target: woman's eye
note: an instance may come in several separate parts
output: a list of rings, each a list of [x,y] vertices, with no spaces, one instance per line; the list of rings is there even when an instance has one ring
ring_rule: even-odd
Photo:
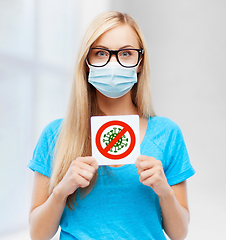
[[[99,51],[95,54],[99,57],[103,57],[107,55],[106,52],[102,51]]]
[[[128,57],[132,54],[128,51],[124,51],[120,53],[120,56],[123,57]]]

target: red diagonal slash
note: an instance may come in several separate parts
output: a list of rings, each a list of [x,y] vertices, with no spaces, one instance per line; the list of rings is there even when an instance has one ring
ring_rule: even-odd
[[[128,128],[127,130],[125,126],[115,137],[106,147],[106,148],[103,149],[104,153],[107,153],[118,141],[128,130]]]

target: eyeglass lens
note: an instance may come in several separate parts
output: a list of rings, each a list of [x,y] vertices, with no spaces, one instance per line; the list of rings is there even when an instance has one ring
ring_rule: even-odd
[[[94,49],[90,49],[88,57],[90,64],[94,66],[101,66],[105,65],[108,61],[110,57],[110,53],[107,50],[95,48]],[[123,49],[125,50],[120,50],[118,53],[118,60],[122,66],[130,67],[134,66],[138,63],[139,53],[137,50],[129,49]]]

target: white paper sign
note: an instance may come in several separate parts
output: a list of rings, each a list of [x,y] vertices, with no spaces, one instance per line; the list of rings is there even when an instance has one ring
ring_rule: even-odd
[[[140,154],[140,148],[139,125],[139,115],[121,115],[119,116],[97,116],[91,117],[91,126],[92,148],[92,155],[97,161],[99,165],[112,165],[131,164],[135,163],[136,159]]]

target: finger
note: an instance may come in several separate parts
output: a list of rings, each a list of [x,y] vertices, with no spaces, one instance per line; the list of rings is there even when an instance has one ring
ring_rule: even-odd
[[[153,186],[159,186],[159,185],[161,182],[161,178],[160,178],[158,173],[155,173],[155,174],[150,177],[149,177],[142,181],[142,185],[143,184],[147,186],[151,186],[153,189]]]
[[[96,171],[96,169],[92,166],[86,163],[78,161],[77,163],[77,167],[78,165],[81,169],[86,170],[92,173],[95,173]]]
[[[92,178],[94,174],[93,170],[92,172],[91,172],[87,170],[80,167],[81,166],[78,166],[83,164],[75,161],[74,161],[72,165],[71,171],[72,171],[73,178],[75,178],[76,180],[77,176],[78,175],[82,177],[88,181],[90,181]],[[85,167],[86,168],[85,164],[86,165],[88,165],[83,163]]]
[[[141,161],[138,166],[138,173],[141,174],[139,173],[143,171],[154,167],[157,166],[160,168],[162,168],[162,164],[161,161],[157,160],[156,159],[152,157],[148,157],[148,159],[146,160]]]
[[[89,181],[83,177],[79,175],[77,175],[76,179],[78,187],[84,188],[88,186],[89,186],[90,182],[91,181]]]
[[[84,186],[88,186],[90,181],[83,176],[82,175],[82,169],[73,162],[70,168],[70,172],[67,176],[64,176],[64,178],[66,177],[67,181],[68,179],[68,183],[67,186],[65,187],[69,187],[68,185],[72,185],[76,186],[75,190],[76,189],[79,187]]]
[[[89,181],[93,178],[94,174],[94,172],[91,172],[85,169],[81,168],[80,168],[78,165],[76,169],[75,167],[75,170],[76,174],[77,174],[82,177],[88,181]]]
[[[149,170],[147,170],[141,173],[140,176],[140,180],[141,180],[143,184],[144,184],[147,180],[149,185],[151,184],[155,184],[161,182],[165,179],[166,179],[165,176],[164,172],[161,165],[159,164],[156,165],[156,166]]]
[[[150,157],[148,157],[144,155],[139,155],[136,160],[135,163],[136,167],[141,161],[144,161],[148,159]]]
[[[142,171],[141,166],[141,162],[142,162],[147,160],[146,156],[141,155],[139,156],[138,156],[135,162],[135,166],[136,166],[138,170],[138,174],[140,174],[141,169]]]
[[[150,160],[151,158],[155,159],[156,158],[144,155],[140,155],[139,157],[138,155],[138,159],[140,162],[143,161]]]
[[[98,168],[98,164],[95,158],[91,157],[80,157],[75,160],[77,160],[88,164],[92,166],[97,170]]]
[[[94,174],[86,170],[81,169],[78,174],[84,178],[88,181],[89,181],[93,178]]]
[[[142,182],[146,180],[148,178],[152,177],[155,173],[156,172],[155,169],[152,168],[141,172],[140,175],[140,179],[139,177],[140,182]]]
[[[135,162],[135,165],[138,169],[139,164],[141,160],[141,156],[138,156]]]
[[[140,176],[140,173],[144,171],[152,168],[153,166],[154,168],[154,164],[151,162],[147,160],[145,161],[141,161],[138,165],[137,170],[138,168],[138,173]]]

